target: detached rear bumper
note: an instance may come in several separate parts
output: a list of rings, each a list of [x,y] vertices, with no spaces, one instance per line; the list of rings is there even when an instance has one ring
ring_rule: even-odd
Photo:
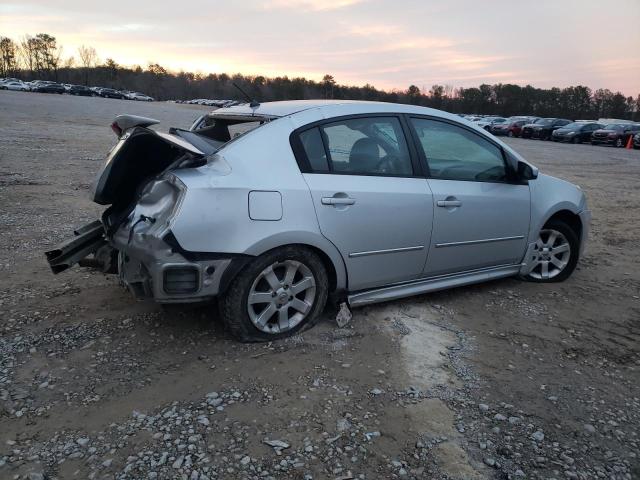
[[[82,264],[96,266],[100,266],[102,270],[106,272],[111,270],[112,266],[110,261],[111,257],[103,225],[99,219],[74,231],[74,236],[58,245],[53,249],[45,252],[46,258],[53,273],[58,274],[68,269],[77,263]],[[94,259],[88,262],[87,257],[93,253]]]

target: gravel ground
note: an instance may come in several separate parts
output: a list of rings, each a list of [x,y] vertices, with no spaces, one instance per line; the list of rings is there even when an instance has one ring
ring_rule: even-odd
[[[237,344],[224,330],[213,306],[162,309],[151,303],[135,301],[112,277],[77,268],[54,277],[46,266],[42,252],[68,236],[72,228],[94,219],[101,210],[88,200],[88,188],[114,138],[108,127],[114,115],[127,112],[159,118],[162,127],[188,127],[202,107],[1,91],[0,96],[0,418],[0,478],[52,478],[316,479],[439,478],[640,479],[640,268],[640,151],[515,139],[508,141],[543,171],[577,183],[586,191],[594,216],[589,250],[571,279],[562,284],[542,285],[508,279],[355,310],[352,324],[340,330],[329,316],[311,331],[285,341],[254,345]]]

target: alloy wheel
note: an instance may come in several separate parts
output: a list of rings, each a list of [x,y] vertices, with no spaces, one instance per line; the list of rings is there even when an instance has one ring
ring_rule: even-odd
[[[247,307],[250,320],[257,329],[263,332],[273,334],[285,332],[294,328],[304,320],[311,311],[316,297],[316,281],[312,272],[307,266],[297,260],[286,260],[281,262],[277,262],[265,268],[256,278],[250,288],[247,299]]]
[[[558,231],[553,229],[542,229],[534,248],[535,259],[536,265],[529,274],[530,277],[540,280],[548,280],[557,276],[565,269],[569,262],[571,255],[571,247],[565,235]]]

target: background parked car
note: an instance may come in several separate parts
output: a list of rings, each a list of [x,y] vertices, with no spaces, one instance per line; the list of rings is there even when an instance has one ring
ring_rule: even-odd
[[[151,97],[146,95],[139,92],[126,92],[125,95],[127,99],[141,101],[153,101],[155,100]]]
[[[490,131],[495,135],[505,135],[511,137],[520,137],[522,128],[527,122],[526,120],[515,120],[515,121],[508,119],[507,121],[493,125]]]
[[[603,144],[612,145],[616,147],[624,147],[628,141],[629,137],[640,131],[640,124],[609,124],[602,128],[593,132],[591,139],[591,144],[594,145]]]
[[[62,94],[66,92],[65,87],[61,84],[55,82],[47,81],[40,81],[34,85],[31,89],[36,92],[43,93],[53,93]]]
[[[17,91],[29,91],[30,87],[26,84],[23,82],[19,80],[15,81],[6,81],[1,83],[0,85],[0,89],[10,90]]]
[[[475,122],[477,125],[484,129],[488,131],[491,131],[492,126],[497,124],[501,124],[507,121],[507,119],[503,117],[486,117],[482,119]]]
[[[603,128],[603,125],[598,123],[592,122],[588,123],[582,122],[574,122],[553,131],[552,136],[553,141],[577,143],[590,142],[592,133],[596,130]]]
[[[102,97],[107,98],[126,99],[126,96],[121,92],[117,90],[109,88],[101,88],[98,94],[98,95]]]
[[[544,118],[538,120],[532,124],[523,125],[521,136],[524,138],[534,138],[545,140],[550,140],[553,132],[558,129],[573,122],[571,121],[572,120],[552,118]]]
[[[93,96],[94,92],[88,87],[81,85],[71,85],[68,91],[68,93],[72,95],[85,96]]]
[[[16,78],[11,77],[7,78],[4,78],[0,79],[0,89],[8,89],[3,87],[6,85],[6,84],[18,82],[19,83],[25,83],[21,80]]]

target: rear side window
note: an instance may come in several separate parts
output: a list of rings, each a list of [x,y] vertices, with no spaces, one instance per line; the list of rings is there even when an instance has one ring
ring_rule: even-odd
[[[399,120],[394,117],[362,117],[329,123],[300,133],[300,140],[313,172],[321,173],[377,175],[382,176],[388,175],[409,176],[413,174],[413,170],[406,140]]]
[[[507,171],[501,150],[496,146],[482,137],[463,128],[447,123],[428,119],[412,118],[411,121],[415,129],[429,166],[431,178],[451,180],[501,182],[507,180]]]
[[[310,164],[312,170],[318,172],[328,172],[329,170],[328,161],[319,128],[314,128],[309,130],[305,131],[300,134],[300,139]]]

